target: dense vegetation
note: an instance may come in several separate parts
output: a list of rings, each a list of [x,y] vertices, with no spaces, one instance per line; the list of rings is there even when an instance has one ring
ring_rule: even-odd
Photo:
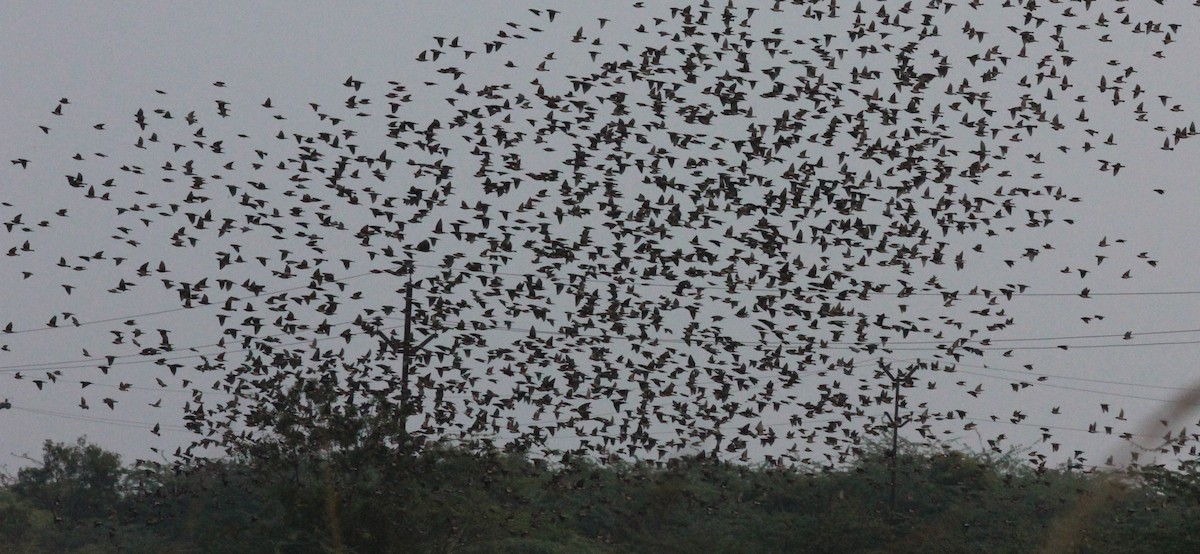
[[[1029,552],[1038,550],[1092,552],[1200,552],[1200,476],[1192,463],[1175,470],[1149,466],[1114,474],[1029,469],[1011,456],[984,456],[948,449],[908,447],[899,454],[896,506],[891,507],[889,458],[884,451],[869,452],[847,468],[808,472],[767,467],[751,468],[698,457],[656,466],[645,464],[602,465],[584,459],[551,466],[520,455],[479,448],[433,447],[407,459],[384,452],[357,452],[287,464],[246,460],[194,463],[184,468],[141,464],[125,467],[117,456],[81,439],[75,445],[46,442],[41,465],[22,469],[0,489],[0,552],[886,552]]]

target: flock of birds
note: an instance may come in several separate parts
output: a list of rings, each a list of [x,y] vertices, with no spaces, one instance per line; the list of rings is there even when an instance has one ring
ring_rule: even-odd
[[[284,448],[310,454],[377,440],[481,439],[537,451],[655,460],[694,448],[713,455],[774,463],[836,464],[900,424],[929,439],[975,426],[968,408],[910,400],[918,389],[962,389],[952,398],[968,402],[983,389],[954,375],[955,364],[983,354],[990,335],[1014,324],[1006,303],[1029,288],[1000,272],[965,270],[1001,261],[1008,267],[1030,264],[1051,248],[1049,232],[1071,224],[1054,210],[1079,198],[1077,189],[1048,177],[1056,156],[1090,159],[1101,174],[1114,176],[1129,163],[1118,146],[1126,127],[1156,134],[1167,151],[1197,133],[1185,110],[1124,60],[1089,60],[1092,46],[1114,40],[1164,59],[1185,28],[1153,19],[1154,7],[1115,0],[998,2],[779,0],[770,5],[705,0],[660,11],[641,1],[598,17],[547,8],[525,11],[490,36],[434,37],[411,75],[383,84],[348,77],[337,100],[295,105],[276,99],[240,100],[234,84],[213,83],[211,104],[180,108],[165,89],[127,120],[87,123],[104,151],[44,160],[33,150],[10,157],[15,172],[69,168],[53,193],[69,205],[41,216],[4,203],[6,267],[37,288],[56,280],[67,297],[95,287],[127,299],[135,317],[80,316],[84,309],[4,323],[2,342],[30,333],[102,324],[112,342],[69,368],[13,368],[29,390],[79,385],[81,410],[118,409],[127,390],[188,390],[181,423],[196,437],[189,449]],[[112,225],[101,251],[46,253],[41,238],[88,209]],[[1092,264],[1062,269],[1087,281],[1099,275],[1130,277],[1156,261],[1119,240],[1103,240]],[[63,97],[34,134],[52,141],[80,116]],[[406,283],[413,282],[410,391],[402,383]],[[155,364],[154,384],[125,371],[127,363]],[[168,291],[177,305],[146,305],[152,291]],[[920,359],[894,350],[904,344],[932,345]],[[100,399],[89,384],[120,380]]]

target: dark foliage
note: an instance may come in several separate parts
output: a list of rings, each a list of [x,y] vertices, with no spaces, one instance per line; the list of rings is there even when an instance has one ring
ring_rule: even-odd
[[[1028,552],[1043,549],[1080,552],[1197,551],[1200,547],[1200,485],[1194,463],[1175,470],[1150,466],[1109,474],[1031,469],[1009,457],[984,457],[950,449],[907,446],[897,456],[897,498],[893,508],[890,497],[891,459],[886,450],[870,450],[850,466],[835,469],[753,468],[701,457],[678,459],[665,464],[600,464],[583,458],[557,465],[480,447],[433,445],[414,458],[383,452],[349,452],[326,459],[209,461],[184,469],[143,463],[123,468],[117,456],[81,440],[75,444],[46,443],[41,467],[23,469],[0,495],[0,550],[28,552],[681,552]]]

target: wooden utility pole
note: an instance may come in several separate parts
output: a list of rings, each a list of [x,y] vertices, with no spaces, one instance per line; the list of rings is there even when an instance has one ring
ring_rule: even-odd
[[[407,424],[409,413],[409,385],[410,359],[412,350],[411,331],[413,283],[412,278],[413,268],[411,260],[408,265],[408,278],[405,290],[404,324],[401,369],[401,393],[400,406],[401,428],[398,448],[401,454],[405,453],[408,441],[408,433]]]
[[[894,370],[880,359],[880,368],[883,373],[891,382],[893,409],[891,414],[885,414],[886,423],[891,429],[890,469],[889,500],[890,511],[895,512],[897,491],[898,471],[898,435],[899,429],[911,421],[911,416],[900,417],[900,410],[902,399],[900,391],[901,387],[911,387],[914,381],[913,376],[920,367],[920,362],[910,365],[906,370]]]
[[[403,334],[402,340],[398,343],[377,329],[371,332],[392,349],[393,353],[399,353],[401,358],[401,367],[400,428],[397,449],[401,455],[405,454],[409,447],[408,419],[411,411],[410,378],[411,359],[414,354],[422,349],[438,335],[432,332],[418,345],[413,345],[412,327],[413,293],[414,287],[412,278],[413,272],[413,266],[411,260],[407,265],[408,278],[405,288],[405,296]]]

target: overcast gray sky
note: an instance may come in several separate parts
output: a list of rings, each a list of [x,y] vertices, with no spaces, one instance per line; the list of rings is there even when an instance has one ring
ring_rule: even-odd
[[[176,345],[208,345],[219,339],[210,314],[199,310],[143,315],[180,308],[176,293],[144,283],[132,293],[108,294],[129,267],[78,259],[97,251],[138,253],[127,264],[166,261],[175,280],[213,274],[213,259],[169,247],[158,229],[136,249],[110,237],[121,214],[83,199],[63,178],[111,160],[142,159],[148,164],[163,162],[137,150],[134,112],[168,109],[178,118],[198,109],[213,136],[248,136],[230,147],[272,145],[278,121],[258,108],[267,97],[294,128],[315,127],[309,102],[336,107],[351,93],[342,84],[350,76],[366,82],[361,96],[375,98],[377,112],[392,79],[418,90],[425,79],[452,80],[414,61],[419,53],[437,47],[434,36],[459,37],[481,45],[501,32],[530,34],[532,40],[507,39],[505,55],[470,65],[475,82],[512,82],[533,91],[529,81],[597,71],[568,40],[577,26],[599,34],[607,45],[648,40],[632,29],[669,14],[664,4],[635,9],[625,3],[553,3],[561,13],[554,25],[524,2],[282,3],[133,3],[9,2],[0,23],[0,101],[0,154],[0,221],[24,220],[0,236],[2,251],[18,250],[0,264],[0,325],[12,320],[15,330],[38,329],[68,311],[85,323],[137,315],[140,328],[172,328]],[[1052,228],[1019,230],[990,241],[962,273],[943,265],[935,271],[951,288],[980,283],[1029,285],[1028,293],[1001,305],[1015,323],[992,334],[985,356],[962,358],[958,375],[927,376],[912,392],[912,405],[962,407],[980,432],[964,431],[962,421],[935,424],[942,437],[973,448],[1003,432],[1009,446],[1038,444],[1046,426],[1065,452],[1083,449],[1094,464],[1124,444],[1102,431],[1139,433],[1189,389],[1200,387],[1192,362],[1200,355],[1199,281],[1200,251],[1194,238],[1200,191],[1195,185],[1196,143],[1184,140],[1168,153],[1150,124],[1137,121],[1131,107],[1142,101],[1168,129],[1192,122],[1200,76],[1190,69],[1198,47],[1196,8],[1096,1],[1086,13],[1082,2],[1068,3],[1078,18],[1055,20],[1062,7],[1046,8],[1047,25],[1092,26],[1072,35],[1073,90],[1057,91],[1073,116],[1078,110],[1065,99],[1087,94],[1089,122],[1073,124],[1064,134],[1011,143],[1013,177],[981,183],[988,191],[1023,179],[1031,189],[1052,185],[1080,202],[1054,204],[1057,222]],[[205,375],[166,376],[152,363],[117,365],[104,376],[84,354],[138,351],[110,344],[121,321],[0,336],[1,394],[14,408],[0,412],[0,455],[36,453],[44,439],[70,441],[81,434],[130,458],[156,457],[150,447],[169,451],[193,438],[180,427],[180,408],[195,393],[181,379],[212,381]],[[1000,14],[956,5],[940,27],[947,47],[973,48],[995,39],[1007,52],[1017,47]],[[1097,79],[1127,67],[1137,68],[1133,81],[1154,92],[1114,109]],[[1133,18],[1181,24],[1165,45],[1162,34],[1131,34],[1116,9],[1141,10]],[[1003,74],[990,90],[1002,99],[1044,93],[1045,86],[1025,89]],[[912,297],[910,311],[930,317],[945,313],[937,297]],[[1197,413],[1176,413],[1167,426],[1150,426],[1156,435],[1197,425]],[[935,352],[913,344],[887,354],[893,360],[934,359]],[[1113,21],[1112,43],[1084,38],[1106,33],[1093,26],[1102,11]],[[144,205],[181,197],[179,191],[161,192],[144,183]],[[544,74],[533,70],[549,51],[569,58]],[[755,18],[767,36],[784,16],[761,12]],[[62,383],[32,384],[50,368],[63,369]],[[955,147],[965,152],[978,147],[979,138],[961,132]],[[990,34],[979,42],[962,32],[964,19]],[[1122,162],[1119,174],[1100,171],[1099,158]],[[957,59],[953,71],[976,80],[979,72]],[[216,99],[233,105],[230,118],[217,118]],[[866,11],[901,6],[902,2],[868,2]],[[819,27],[786,27],[783,38],[806,33]],[[1021,257],[1031,245],[1040,248],[1035,264]],[[62,97],[70,99],[60,116],[51,113]],[[502,66],[506,58],[518,62],[520,73]],[[100,170],[91,169],[88,181],[103,182]],[[986,392],[977,398],[965,394],[981,384]],[[262,282],[271,291],[295,284]],[[379,283],[378,290],[396,290],[397,283]],[[103,404],[104,397],[118,400],[113,410]],[[27,169],[8,163],[28,158]],[[1085,140],[1101,150],[1083,152]],[[596,18],[611,19],[600,32]],[[1112,132],[1116,145],[1101,145]],[[1014,410],[1027,417],[1014,425]],[[9,468],[25,462],[9,456]],[[408,188],[396,183],[396,197]]]

